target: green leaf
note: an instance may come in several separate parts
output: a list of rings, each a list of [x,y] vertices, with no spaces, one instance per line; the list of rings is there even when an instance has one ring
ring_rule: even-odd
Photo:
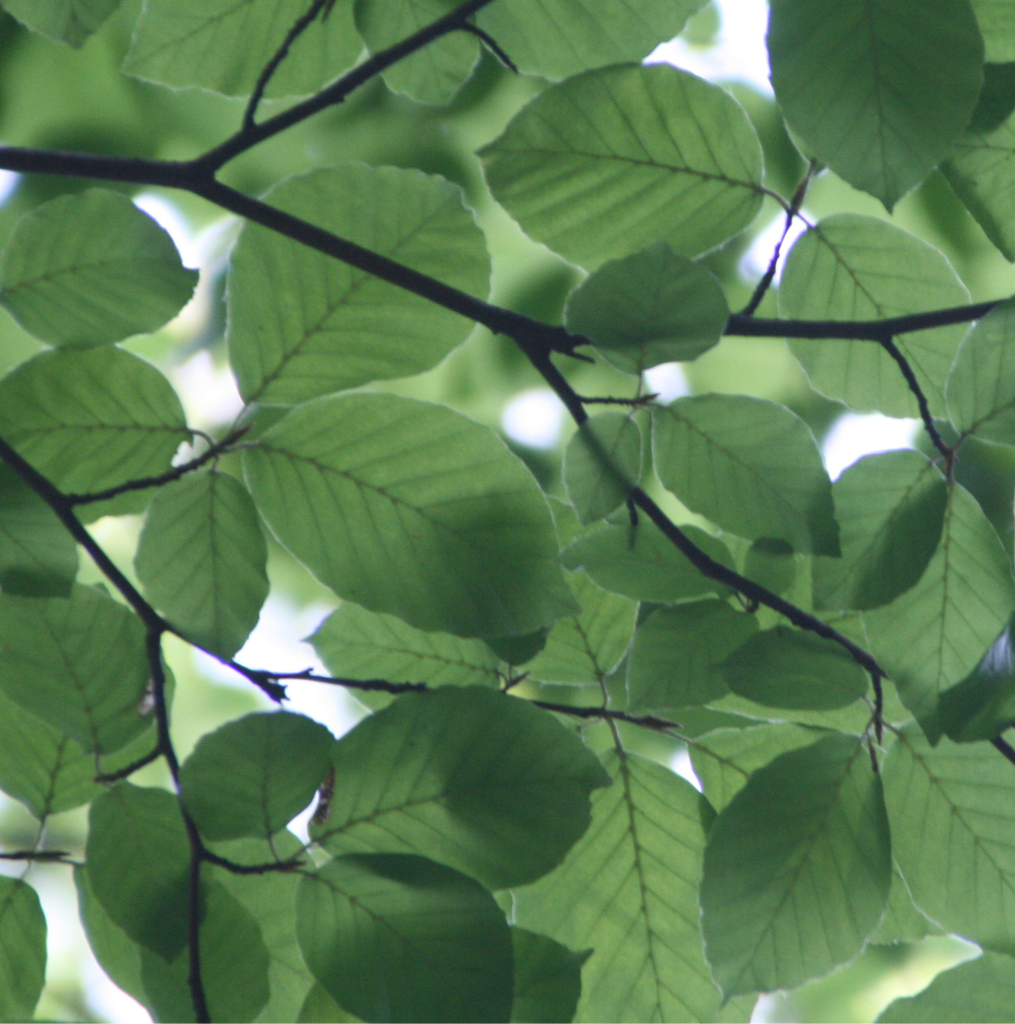
[[[68,596],[78,568],[77,546],[52,510],[10,468],[0,465],[0,588],[6,593],[37,597]]]
[[[522,72],[558,79],[596,67],[623,61],[638,61],[647,56],[660,44],[678,35],[689,16],[703,6],[703,0],[641,0],[636,4],[615,0],[512,0],[511,4],[492,4],[478,13],[477,22],[499,42]]]
[[[968,303],[969,293],[944,255],[929,244],[881,219],[845,213],[825,218],[799,238],[787,257],[778,294],[780,316],[792,318],[854,320],[871,320],[924,312]],[[894,417],[919,417],[918,404],[893,358],[876,342],[835,340],[791,340],[790,346],[816,390],[859,411],[878,411]],[[941,416],[945,411],[943,394],[945,382],[965,330],[964,323],[900,335],[893,339],[913,370],[934,415]]]
[[[533,678],[546,682],[573,684],[595,683],[611,672],[617,665],[627,649],[635,629],[638,606],[634,600],[603,590],[582,573],[576,573],[570,579],[573,592],[583,609],[576,615],[560,619],[550,630],[544,647],[527,666],[527,671]]]
[[[820,609],[872,609],[888,603],[918,583],[939,544],[947,499],[947,486],[939,470],[920,452],[900,450],[865,457],[847,469],[831,487],[839,524],[842,558],[816,557],[812,569],[815,605]]]
[[[653,453],[656,472],[661,482],[692,510],[708,517],[722,528],[751,540],[762,537],[786,540],[795,550],[828,555],[839,555],[838,527],[835,521],[831,485],[814,438],[806,424],[782,405],[746,396],[713,394],[681,399],[653,411]]]
[[[531,236],[572,261],[590,268],[658,241],[666,241],[677,252],[691,257],[715,246],[749,226],[760,208],[762,159],[759,141],[742,108],[724,90],[667,65],[611,67],[578,75],[543,92],[517,115],[499,139],[481,151],[492,193]]]
[[[266,571],[267,547],[252,500],[240,481],[220,472],[192,474],[160,489],[150,504],[135,556],[135,568],[148,598],[184,634],[212,652],[228,658],[238,651],[255,625],[269,588]]]
[[[17,367],[0,381],[0,435],[37,469],[65,493],[91,493],[167,471],[179,445],[190,438],[179,398],[165,377],[150,364],[116,347],[86,352],[45,351]]]
[[[588,338],[607,362],[623,371],[636,374],[664,362],[693,360],[719,342],[730,313],[725,293],[718,279],[706,268],[675,252],[662,241],[620,260],[609,262],[588,277],[569,299],[565,315],[568,330]]]
[[[1012,356],[1012,343],[1015,338],[1015,302],[1009,300],[975,323],[960,347],[947,383],[947,396],[949,416],[955,429],[962,435],[973,435],[983,440],[1015,446],[1015,360]]]
[[[177,798],[164,790],[138,787],[122,782],[97,798],[90,807],[86,862],[92,890],[111,920],[125,931],[130,938],[170,961],[187,945],[189,893],[190,847]]]
[[[744,559],[743,575],[777,594],[785,594],[795,585],[798,575],[798,561],[790,545],[784,541],[770,538],[759,538],[750,545]],[[833,483],[833,496],[836,490]]]
[[[360,1020],[354,1015],[347,1013],[319,983],[315,983],[308,994],[301,1007],[298,1015],[295,1019],[301,1024],[314,1024],[318,1022],[322,1024],[335,1024],[335,1022],[354,1024]]]
[[[318,981],[345,1009],[366,1021],[506,1021],[511,1013],[513,963],[510,931],[493,897],[473,879],[421,857],[393,853],[339,857],[301,880],[297,896],[297,929],[305,960]]]
[[[783,626],[777,626],[751,636],[721,663],[719,671],[731,691],[767,707],[798,709],[829,710],[846,706],[863,697],[869,687],[866,673],[839,644],[812,633]]]
[[[152,0],[144,5],[121,69],[129,75],[175,87],[197,86],[229,95],[250,94],[263,68],[279,49],[292,25],[305,13],[308,5],[300,0]],[[294,44],[267,86],[267,96],[282,96],[312,93],[354,63],[362,46],[353,24],[351,0],[338,0],[328,15],[315,21]]]
[[[304,716],[285,712],[262,712],[245,716],[203,736],[180,771],[181,801],[204,836],[213,841],[248,836],[270,836],[283,827],[310,803],[329,768],[334,740],[327,728]]]
[[[433,367],[466,338],[474,325],[455,313],[268,229],[248,224],[232,256],[229,281],[229,345],[232,364],[244,400],[288,405],[376,380],[408,376]],[[412,169],[345,164],[288,180],[268,195],[272,205],[448,284],[484,299],[489,289],[490,265],[483,235],[463,203],[461,190],[443,179]]]
[[[943,1024],[971,1024],[975,1022],[994,1022],[1015,1021],[1015,962],[1011,957],[986,951],[978,957],[938,974],[927,988],[916,996],[894,1000],[877,1019],[886,1024],[933,1021]]]
[[[392,682],[425,682],[431,686],[480,684],[495,687],[499,685],[498,658],[483,641],[465,639],[443,633],[425,632],[409,626],[394,616],[372,613],[352,603],[345,603],[328,617],[309,639],[320,657],[334,676],[358,680],[386,680]]]
[[[917,585],[891,603],[864,616],[871,651],[895,683],[905,706],[934,734],[933,720],[940,694],[965,678],[975,668],[1015,611],[1015,590],[1009,556],[974,498],[960,485],[952,484],[939,547]]]
[[[31,1020],[45,981],[47,951],[46,945],[47,931],[46,920],[35,889],[18,879],[0,877],[0,1020]]]
[[[479,45],[475,36],[464,31],[456,31],[436,39],[421,50],[387,68],[383,75],[386,84],[394,91],[405,93],[422,103],[443,104],[450,101],[471,72],[479,56]],[[374,53],[392,46],[440,18],[458,6],[457,0],[354,0],[356,26],[370,51]]]
[[[940,727],[949,738],[957,742],[973,742],[979,740],[992,740],[1008,729],[1015,720],[1015,667],[1012,648],[1012,624],[1010,621],[977,667],[960,683],[940,694],[937,719]]]
[[[515,667],[523,665],[530,661],[545,648],[550,630],[545,628],[530,634],[488,639],[482,642],[499,658],[504,661],[510,666]]]
[[[639,485],[641,472],[641,432],[636,422],[626,413],[606,412],[587,420],[572,437],[564,452],[562,474],[567,494],[583,525],[594,522],[611,513],[626,500],[632,489]]]
[[[985,947],[1007,953],[1015,951],[1015,775],[1003,755],[987,743],[953,744],[944,738],[932,749],[914,723],[904,728],[889,751],[883,769],[885,796],[892,827],[893,850],[916,904],[945,929],[962,935]]]
[[[29,28],[55,41],[66,43],[76,48],[80,47],[103,23],[119,5],[122,0],[3,0],[3,8]]]
[[[701,575],[654,523],[640,516],[638,525],[610,525],[579,537],[562,552],[561,561],[568,570],[582,569],[597,583],[605,589],[644,601],[670,603],[713,594],[726,594],[727,588]],[[732,569],[734,563],[723,541],[693,526],[682,526],[684,533],[711,558]]]
[[[752,776],[712,825],[705,852],[701,893],[702,925],[707,956],[724,995],[793,987],[854,957],[881,917],[888,899],[892,868],[888,823],[879,776],[874,773],[860,738],[838,734],[823,737],[810,746],[784,753]]]
[[[1015,60],[1015,12],[1005,0],[970,0],[984,40],[987,60],[995,62]]]
[[[627,689],[630,710],[663,710],[707,703],[728,691],[718,667],[722,661],[757,630],[756,617],[735,612],[724,600],[706,600],[656,609],[640,625],[635,635],[628,662]]]
[[[511,1020],[514,1024],[550,1022],[572,1022],[581,992],[581,968],[593,951],[574,952],[546,937],[517,927],[511,927],[511,933],[514,955],[514,998]]]
[[[392,612],[420,629],[446,631],[462,636],[502,636],[532,632],[575,608],[557,561],[558,547],[546,502],[528,470],[493,432],[448,409],[391,395],[359,394],[318,400],[295,409],[244,454],[244,469],[256,504],[280,540],[324,582],[344,598],[380,612]]]
[[[589,825],[589,792],[609,782],[598,760],[583,746],[578,736],[563,727],[548,713],[514,697],[474,687],[405,694],[387,708],[362,721],[336,744],[333,755],[337,785],[327,819],[312,826],[313,838],[332,853],[420,853],[474,876],[493,889],[534,880],[554,867]]]
[[[767,39],[773,88],[788,127],[799,135],[814,156],[855,187],[872,193],[889,209],[945,157],[969,121],[982,85],[983,43],[972,10],[966,0],[773,0]]]
[[[0,258],[0,302],[26,330],[43,340],[58,345],[89,348],[155,330],[174,317],[191,298],[199,272],[184,268],[170,235],[124,195],[102,189],[91,189],[53,199],[20,218]]]
[[[624,752],[610,752],[604,759],[614,783],[593,798],[593,824],[557,870],[536,884],[514,892],[517,924],[544,934],[572,949],[594,949],[584,968],[577,1021],[663,1020],[712,1021],[719,1012],[720,996],[714,987],[702,952],[697,893],[710,809],[691,785],[661,766]]]
[[[695,773],[700,781],[704,794],[715,809],[721,811],[743,787],[752,773],[772,761],[776,756],[793,749],[812,744],[820,734],[813,728],[793,723],[774,723],[745,728],[721,728],[698,737],[688,747]]]
[[[146,730],[150,723],[139,706],[145,694],[149,673],[144,627],[129,609],[95,588],[77,585],[69,598],[34,599],[0,595],[0,686],[8,698],[78,742],[86,751],[113,752]]]
[[[927,918],[914,904],[905,881],[896,865],[894,865],[888,904],[883,918],[868,940],[870,944],[883,944],[903,942],[916,942],[930,935],[941,934],[941,929]]]

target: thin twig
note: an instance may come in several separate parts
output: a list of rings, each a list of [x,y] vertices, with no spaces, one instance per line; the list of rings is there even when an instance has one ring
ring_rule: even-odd
[[[529,702],[542,709],[565,715],[585,719],[597,719],[617,721],[661,732],[670,732],[679,731],[682,727],[678,723],[653,715],[636,715],[626,712],[605,707],[564,705],[540,700],[530,700]]]
[[[595,404],[618,405],[626,406],[637,409],[643,407],[652,403],[659,397],[657,393],[650,393],[632,398],[606,397],[595,397],[579,396],[581,401],[585,404]]]
[[[306,863],[297,856],[283,860],[273,861],[250,865],[241,864],[215,854],[206,847],[202,846],[202,860],[237,875],[262,875],[272,873],[290,873],[299,870]]]
[[[95,776],[94,781],[101,784],[107,784],[114,783],[128,777],[135,772],[153,762],[163,755],[161,746],[156,746],[151,752],[119,770],[109,773],[103,773]]]
[[[469,22],[463,22],[459,27],[461,31],[469,33],[480,39],[502,64],[515,74],[520,74],[519,69],[496,40],[484,30]]]
[[[991,740],[992,745],[1007,759],[1013,764],[1015,764],[1015,749],[1005,740],[999,736]]]
[[[19,850],[21,851],[4,852],[0,853],[0,860],[11,860],[41,862],[53,862],[62,863],[72,856],[69,851],[57,850]]]

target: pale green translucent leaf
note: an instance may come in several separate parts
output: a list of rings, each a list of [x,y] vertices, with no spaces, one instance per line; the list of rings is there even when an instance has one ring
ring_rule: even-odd
[[[118,749],[148,729],[150,722],[140,706],[150,677],[144,626],[131,610],[95,588],[77,585],[69,598],[34,599],[0,595],[0,685],[7,697],[79,743],[85,750],[107,753]]]
[[[932,749],[915,723],[904,728],[888,753],[883,769],[885,796],[892,825],[893,851],[916,904],[945,929],[967,937],[985,947],[1009,953],[1015,951],[1015,774],[1003,755],[987,743],[953,744],[944,738]]]
[[[47,930],[46,921],[38,896],[33,888],[20,879],[0,877],[0,1019],[11,1021],[32,1019],[45,979],[47,952]]]
[[[498,140],[481,151],[492,193],[529,234],[570,260],[590,268],[658,241],[667,241],[675,251],[691,257],[717,245],[749,225],[760,208],[762,159],[759,141],[742,108],[724,90],[667,65],[612,67],[579,75],[545,91],[518,114]]]
[[[297,897],[298,938],[307,964],[320,983],[346,1009],[365,1021],[507,1021],[513,998],[513,956],[509,929],[493,897],[474,880],[422,857],[396,854],[341,856],[301,880]]]
[[[244,469],[256,504],[280,540],[324,582],[343,597],[376,611],[394,613],[415,627],[466,636],[504,636],[532,632],[575,608],[557,560],[558,548],[547,504],[530,473],[493,432],[446,408],[391,395],[359,394],[318,400],[295,409],[244,453]]]
[[[302,0],[150,0],[145,5],[121,69],[129,75],[175,87],[197,86],[229,95],[250,94],[263,68],[278,50],[292,25],[305,13],[308,5]],[[360,54],[361,44],[353,23],[352,0],[337,0],[326,18],[320,18],[291,46],[290,51],[267,86],[268,96],[310,94],[348,68]]]
[[[1015,302],[1007,301],[976,323],[962,342],[947,384],[947,397],[949,416],[955,429],[962,435],[971,434],[983,440],[1015,445],[1015,343]]]
[[[796,709],[829,710],[846,706],[863,697],[868,688],[868,679],[864,671],[839,644],[812,633],[780,625],[751,636],[719,665],[719,671],[731,691],[767,707]]]
[[[170,961],[187,945],[190,848],[184,823],[176,797],[164,790],[137,787],[123,781],[96,799],[90,807],[86,862],[92,890],[111,920],[126,932],[131,939]]]
[[[343,1024],[357,1024],[358,1018],[344,1010],[326,990],[319,983],[315,983],[307,995],[296,1018],[299,1024]]]
[[[597,682],[614,669],[624,654],[634,633],[638,607],[636,601],[602,589],[583,573],[575,573],[570,579],[572,590],[582,609],[577,615],[562,618],[551,628],[542,651],[525,667],[532,677],[545,682],[580,684]]]
[[[994,62],[1015,61],[1015,11],[1007,0],[970,0],[984,40],[987,60]]]
[[[941,929],[927,918],[914,904],[905,881],[896,864],[893,868],[893,872],[888,904],[881,922],[869,938],[870,943],[884,944],[902,942],[916,942],[930,935],[941,934]]]
[[[150,364],[118,348],[105,348],[87,352],[51,351],[36,355],[0,380],[0,435],[39,471],[65,492],[90,493],[167,471],[178,445],[189,438],[181,402],[165,377]]]
[[[920,452],[901,450],[871,455],[850,466],[831,487],[840,529],[841,558],[816,557],[812,570],[815,606],[820,609],[873,609],[891,601],[919,582],[940,541],[947,496],[946,482],[938,469]]]
[[[1015,1021],[1015,961],[1009,956],[988,951],[978,957],[938,974],[928,987],[916,996],[894,1000],[877,1019],[886,1024],[905,1024],[932,1021],[942,1024],[965,1024]]]
[[[799,135],[813,155],[854,186],[879,197],[889,209],[947,155],[968,122],[982,86],[983,42],[967,0],[773,0],[767,39],[773,88],[788,126]]]
[[[678,35],[688,17],[702,7],[704,0],[583,0],[513,0],[509,3],[493,3],[478,13],[477,23],[495,37],[522,72],[558,79],[581,72],[588,68],[624,61],[640,61],[659,45]]]
[[[89,347],[156,330],[176,315],[191,298],[199,273],[184,268],[175,246],[167,232],[122,194],[102,189],[89,189],[53,199],[20,218],[0,258],[0,302],[28,331],[46,342],[73,347]]]
[[[944,691],[939,698],[937,721],[940,727],[949,738],[957,742],[970,742],[994,739],[1011,726],[1015,719],[1015,666],[1012,645],[1012,624],[1009,623],[974,670],[960,683]]]
[[[588,338],[605,360],[623,371],[636,374],[664,362],[693,360],[719,342],[730,312],[722,285],[708,269],[675,252],[665,243],[656,243],[626,258],[607,263],[589,277],[570,297],[564,316],[569,330]]]
[[[372,381],[413,375],[434,366],[470,334],[472,323],[436,304],[258,225],[247,225],[232,256],[229,283],[229,348],[241,395],[249,402],[291,404]],[[489,289],[490,266],[483,235],[463,203],[460,189],[441,178],[410,169],[347,164],[291,179],[270,193],[271,204],[371,250],[484,299]]]
[[[600,764],[577,737],[549,714],[516,698],[475,687],[405,694],[386,709],[362,721],[334,746],[336,786],[327,819],[312,826],[313,837],[332,853],[386,852],[417,853],[456,867],[495,889],[531,881],[553,868],[589,825],[589,792],[609,782]]]
[[[593,951],[574,952],[546,937],[514,926],[511,931],[514,956],[514,998],[511,1019],[512,1024],[542,1024],[546,1022],[571,1022],[574,1017],[581,991],[581,968]]]
[[[820,734],[813,728],[793,723],[774,723],[745,728],[722,728],[698,737],[688,747],[695,773],[700,781],[705,795],[716,810],[721,811],[743,787],[752,773],[786,751],[812,744]]]
[[[78,568],[78,554],[76,544],[49,506],[10,469],[5,465],[0,468],[0,587],[4,592],[36,597],[68,595]]]
[[[395,63],[384,72],[384,81],[393,91],[405,93],[423,103],[440,104],[447,103],[470,74],[479,56],[479,44],[475,36],[463,31],[450,33],[432,42],[416,53]],[[458,0],[354,0],[356,26],[371,52],[383,50],[420,30],[459,6]]]
[[[743,575],[777,594],[784,594],[791,590],[798,578],[798,560],[789,544],[784,541],[767,538],[760,538],[752,543],[748,549],[744,561]]]
[[[722,528],[751,540],[762,537],[785,540],[796,550],[818,554],[839,555],[839,543],[830,482],[814,439],[807,425],[786,407],[742,395],[711,395],[679,399],[653,412],[653,460],[659,480],[692,510],[708,517]]]
[[[56,41],[63,42],[79,48],[119,5],[122,0],[3,0],[4,9],[32,30]]]
[[[329,616],[309,639],[331,673],[339,677],[360,680],[385,680],[393,682],[425,682],[431,686],[480,684],[490,686],[499,686],[498,658],[483,641],[459,638],[445,633],[426,632],[415,629],[394,616],[372,613],[348,601]]]
[[[724,586],[703,576],[672,543],[653,522],[640,516],[638,524],[610,525],[580,536],[562,552],[561,561],[569,570],[583,569],[596,583],[608,590],[646,601],[669,603],[728,591]],[[732,557],[722,541],[695,527],[683,526],[683,530],[694,543],[713,559],[733,569]]]
[[[967,303],[970,295],[943,254],[925,242],[883,220],[844,212],[824,219],[798,239],[788,255],[779,290],[779,313],[786,318],[872,320],[923,312]],[[816,390],[859,411],[878,411],[894,417],[919,417],[918,405],[894,359],[874,341],[793,340],[789,344]],[[966,326],[962,324],[899,335],[894,341],[911,366],[935,416],[944,414],[944,385]]]
[[[785,753],[754,773],[713,824],[706,847],[701,892],[702,926],[707,954],[715,978],[725,995],[793,987],[854,957],[883,914],[888,898],[892,868],[888,823],[879,776],[873,772],[861,738],[829,734],[810,746]]]
[[[735,612],[725,601],[707,600],[656,609],[639,626],[629,655],[627,678],[629,705],[632,710],[661,710],[704,704],[728,692],[718,666],[757,630],[756,617]]]
[[[607,412],[588,419],[572,437],[564,452],[562,474],[567,494],[583,525],[605,517],[625,501],[633,488],[639,485],[641,470],[641,430],[629,415],[618,412]]]
[[[711,1021],[718,1015],[721,1002],[704,959],[699,923],[698,896],[702,854],[711,810],[694,788],[664,767],[630,754],[610,752],[604,760],[614,783],[594,797],[592,826],[557,870],[536,884],[514,892],[517,924],[542,933],[572,949],[594,949],[584,968],[577,1021]],[[742,1008],[744,1021],[750,1017],[750,1005]]]
[[[898,688],[903,703],[930,730],[940,694],[966,677],[977,665],[1015,611],[1015,584],[1009,559],[997,535],[973,497],[960,485],[952,484],[939,547],[918,583],[890,604],[864,615],[871,650]]]
[[[148,599],[165,615],[174,627],[200,645],[223,657],[231,657],[241,647],[256,624],[269,587],[266,571],[267,548],[253,503],[242,483],[227,474],[212,472],[189,475],[159,490],[150,505],[135,557],[135,567]]]

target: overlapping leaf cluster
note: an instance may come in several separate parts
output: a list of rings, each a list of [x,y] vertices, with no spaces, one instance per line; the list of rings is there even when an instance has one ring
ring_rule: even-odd
[[[119,193],[95,186],[42,204],[19,221],[0,257],[0,304],[47,347],[0,381],[0,787],[40,818],[90,803],[87,849],[74,874],[88,940],[109,976],[161,1020],[748,1020],[757,993],[795,987],[855,958],[867,943],[908,939],[935,926],[977,942],[986,953],[886,1011],[885,1020],[1015,1018],[1015,753],[1001,736],[1015,720],[1013,567],[996,530],[953,471],[968,438],[1015,447],[1015,304],[898,334],[786,331],[814,390],[854,410],[923,418],[935,446],[866,456],[831,482],[810,427],[788,407],[739,394],[695,394],[662,405],[641,389],[645,370],[703,356],[732,328],[727,293],[701,258],[751,226],[769,195],[756,129],[729,92],[682,69],[638,63],[703,5],[697,0],[496,0],[468,5],[473,17],[380,67],[388,88],[430,105],[451,101],[486,47],[541,82],[500,135],[476,154],[490,195],[527,234],[583,271],[563,314],[571,342],[627,376],[637,394],[590,418],[533,324],[514,339],[580,421],[561,461],[561,491],[552,499],[495,432],[448,407],[363,387],[428,371],[464,341],[491,288],[485,236],[456,184],[420,169],[340,163],[274,184],[264,203],[343,241],[341,253],[262,220],[244,227],[229,259],[227,352],[245,408],[220,452],[242,447],[242,468],[209,457],[173,471],[180,443],[197,438],[167,377],[115,343],[159,328],[186,304],[196,283],[163,230]],[[1015,27],[985,0],[772,0],[767,43],[779,109],[805,157],[880,200],[887,211],[937,166],[1001,252],[1015,254]],[[294,0],[148,0],[140,14],[122,70],[146,81],[234,94],[308,95],[458,9],[452,0],[336,0],[311,6]],[[250,714],[207,734],[177,766],[160,640],[169,631],[233,667],[268,595],[266,529],[342,601],[310,639],[337,684],[360,690],[376,709],[344,737],[287,710]],[[840,213],[809,224],[787,256],[777,303],[785,321],[876,321],[965,305],[970,293],[943,254],[885,218]],[[31,1016],[44,983],[46,920],[28,882],[4,878],[0,887],[0,1019]],[[105,0],[3,1],[29,28],[78,47],[117,5]],[[662,765],[626,750],[616,721],[666,730],[687,742],[703,793]],[[132,585],[88,540],[80,521],[143,510]],[[126,776],[158,755],[171,766],[175,789],[137,786]],[[676,528],[648,493],[673,495],[704,525]],[[100,562],[111,590],[78,582],[78,541]],[[596,752],[574,724],[608,718],[613,749]],[[317,797],[306,847],[286,828]],[[580,687],[573,705],[548,702],[542,683]],[[239,668],[276,696],[278,679],[262,666]],[[212,196],[195,163],[181,187]]]

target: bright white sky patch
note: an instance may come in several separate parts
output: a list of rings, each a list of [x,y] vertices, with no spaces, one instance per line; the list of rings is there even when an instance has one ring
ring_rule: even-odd
[[[7,170],[0,170],[0,205],[6,202],[17,186],[22,176],[18,173]]]
[[[233,422],[243,408],[244,404],[238,392],[235,380],[229,367],[225,364],[217,365],[209,350],[201,350],[185,362],[170,368],[169,375],[181,398],[190,425],[207,432]]]
[[[785,227],[785,215],[781,213],[770,224],[756,236],[742,257],[738,268],[742,276],[749,281],[757,280],[767,272],[769,263]],[[782,245],[773,283],[778,286],[787,255],[796,241],[807,229],[805,221],[799,217],[794,219]],[[812,224],[817,220],[804,210],[801,216]]]
[[[555,447],[560,437],[564,419],[565,409],[559,398],[547,388],[528,389],[513,397],[507,404],[502,415],[502,428],[511,439],[529,447],[546,450]]]
[[[660,402],[667,403],[690,394],[690,387],[684,371],[679,363],[665,363],[651,368],[645,372],[644,377],[648,392],[656,394]]]
[[[914,419],[897,419],[878,414],[861,415],[847,412],[835,422],[825,439],[823,446],[823,454],[829,475],[834,480],[848,467],[864,456],[881,452],[912,448],[921,423]]]
[[[202,262],[202,254],[195,234],[177,206],[162,196],[154,193],[142,193],[133,198],[134,205],[153,219],[169,234],[177,248],[185,266],[193,268],[199,267]]]

